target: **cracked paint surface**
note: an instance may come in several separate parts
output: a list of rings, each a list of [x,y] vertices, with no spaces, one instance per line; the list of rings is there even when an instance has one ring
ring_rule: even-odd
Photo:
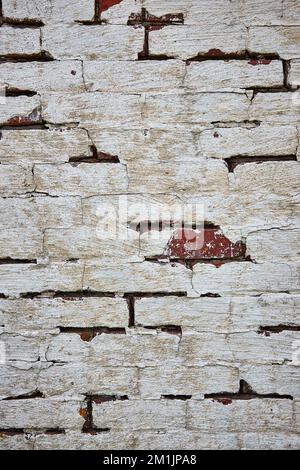
[[[300,445],[298,420],[299,410],[300,291],[299,280],[299,102],[300,64],[297,46],[300,25],[296,2],[270,0],[267,5],[260,1],[231,2],[227,9],[220,1],[95,0],[20,2],[2,1],[2,25],[0,29],[0,82],[6,85],[0,103],[0,449],[36,450],[59,449],[176,449],[297,449]],[[198,203],[204,210],[202,228],[184,219],[184,209]]]

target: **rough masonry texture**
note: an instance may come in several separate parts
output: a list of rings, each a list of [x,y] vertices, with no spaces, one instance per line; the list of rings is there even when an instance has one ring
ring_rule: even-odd
[[[2,0],[0,34],[0,226],[0,449],[299,449],[300,385],[300,293],[299,276],[300,224],[299,193],[300,181],[300,4],[298,0]],[[202,227],[184,224],[180,213],[171,219],[171,230],[163,225],[175,204],[183,207],[198,203],[203,209]],[[119,221],[119,236],[106,237],[100,227],[113,227],[120,200],[127,205],[126,219]],[[144,206],[158,209],[159,217],[142,210]]]

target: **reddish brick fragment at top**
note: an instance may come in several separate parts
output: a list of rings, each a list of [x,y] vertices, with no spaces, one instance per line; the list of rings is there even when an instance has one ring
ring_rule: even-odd
[[[98,0],[99,8],[99,12],[101,13],[107,10],[113,6],[118,4],[122,2],[124,0]]]
[[[219,397],[221,398],[216,398],[212,401],[216,401],[223,404],[224,405],[228,405],[232,403],[232,399],[226,398]]]
[[[226,55],[226,54],[219,49],[215,48],[212,48],[214,49],[210,49],[206,54],[203,55],[215,57],[220,57]]]
[[[269,59],[252,59],[247,63],[254,66],[259,65],[267,65],[271,63],[271,60]]]
[[[233,243],[227,238],[219,228],[205,228],[201,230],[187,229],[180,229],[175,232],[169,241],[167,249],[167,255],[172,258],[185,259],[212,260],[220,260],[244,257],[245,253],[245,248],[242,242],[240,241]]]

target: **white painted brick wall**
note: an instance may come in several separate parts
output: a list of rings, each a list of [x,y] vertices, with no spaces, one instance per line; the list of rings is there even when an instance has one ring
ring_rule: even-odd
[[[128,0],[100,2],[92,0],[1,0],[0,49],[0,449],[180,449],[299,449],[300,344],[299,223],[300,9],[297,0],[214,0]],[[201,208],[201,230],[191,222],[180,230],[190,204]],[[203,243],[191,246],[201,236]]]

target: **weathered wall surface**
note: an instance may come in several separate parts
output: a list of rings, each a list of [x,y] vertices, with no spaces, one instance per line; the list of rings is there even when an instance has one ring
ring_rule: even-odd
[[[4,449],[194,449],[299,448],[300,287],[299,282],[300,221],[299,217],[300,5],[298,0],[105,0],[2,0],[0,39],[0,83],[4,92],[0,98],[0,204],[1,208],[0,251],[0,447]],[[161,208],[164,219],[173,203],[202,205],[204,224],[202,231],[192,226],[169,233],[157,218],[155,227],[149,223],[149,214],[136,214],[136,204]],[[121,197],[126,198],[129,216],[119,226],[129,237],[109,238],[99,234],[99,220],[111,225]],[[202,242],[191,248],[190,243],[202,238]],[[179,215],[172,224],[182,223]]]

